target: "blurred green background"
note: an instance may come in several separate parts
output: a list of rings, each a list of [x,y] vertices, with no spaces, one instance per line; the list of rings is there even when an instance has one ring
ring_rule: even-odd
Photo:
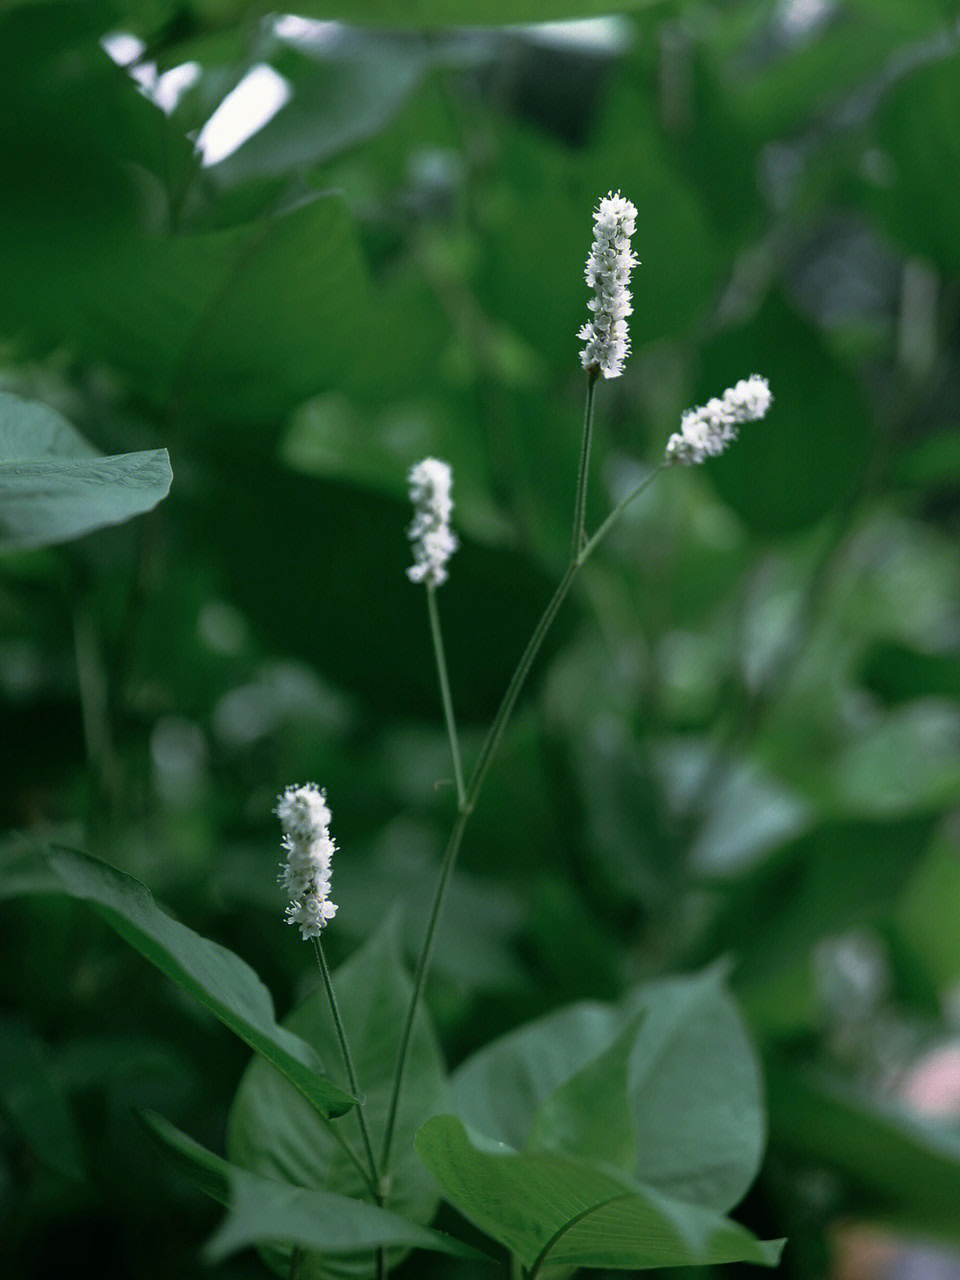
[[[960,42],[950,0],[675,0],[565,26],[466,25],[594,16],[608,7],[588,0],[309,0],[303,16],[272,19],[244,0],[8,1],[0,5],[0,389],[55,407],[106,454],[167,446],[175,475],[171,496],[147,517],[60,547],[0,554],[0,989],[0,1255],[9,1280],[74,1272],[142,1280],[203,1275],[196,1253],[218,1212],[161,1163],[130,1110],[149,1105],[215,1149],[248,1051],[77,904],[35,890],[35,852],[50,839],[81,846],[144,880],[184,922],[235,949],[265,977],[283,1013],[315,982],[305,949],[283,921],[274,797],[283,784],[313,779],[328,789],[338,844],[330,959],[343,959],[397,903],[414,951],[454,804],[424,598],[408,581],[406,468],[428,453],[452,463],[461,547],[439,601],[468,765],[567,554],[585,386],[577,355],[592,207],[611,188],[638,205],[632,355],[622,379],[599,387],[591,525],[657,461],[683,410],[755,371],[769,378],[775,406],[722,460],[660,477],[584,572],[538,664],[469,829],[428,995],[451,1063],[499,1032],[570,999],[615,997],[639,976],[693,969],[723,954],[767,1068],[771,1135],[768,1163],[740,1216],[763,1236],[790,1236],[783,1267],[792,1277],[921,1275],[960,1264],[904,1253],[848,1224],[878,1221],[915,1239],[960,1242],[960,979]],[[397,1277],[468,1275],[465,1265],[418,1256]],[[233,1280],[266,1274],[252,1252],[219,1269]],[[229,129],[282,102],[266,124],[238,146]],[[944,1113],[935,1132],[904,1111]]]

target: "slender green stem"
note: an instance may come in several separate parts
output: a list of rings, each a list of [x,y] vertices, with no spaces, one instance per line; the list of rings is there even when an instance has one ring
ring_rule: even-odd
[[[665,462],[661,462],[636,486],[613,509],[592,536],[587,540],[578,556],[578,566],[584,563],[606,536],[609,531],[623,512],[643,491],[649,487],[661,472],[667,468],[669,464]]]
[[[466,796],[459,740],[455,720],[442,636],[436,599],[436,586],[429,581],[426,588],[432,638],[438,673],[445,719],[450,745],[456,784],[458,809],[462,810],[466,801]]]
[[[592,442],[593,424],[594,392],[599,370],[595,367],[588,372],[583,434],[582,436],[572,534],[571,559],[577,559],[585,542],[585,518],[590,458]]]
[[[334,1122],[328,1118],[319,1117],[331,1136],[338,1144],[356,1169],[362,1180],[375,1199],[378,1192],[378,1187],[367,1168],[363,1164],[353,1147]]]
[[[466,788],[466,794],[445,849],[424,937],[415,972],[413,989],[402,1030],[380,1163],[383,1177],[388,1173],[410,1042],[434,946],[436,931],[467,823],[476,803],[492,759],[501,740],[514,707],[544,640],[579,570],[601,542],[627,506],[650,485],[666,464],[661,464],[627,495],[613,510],[594,535],[573,553],[562,578],[536,626],[517,666],[481,748]],[[592,381],[588,386],[588,396],[592,396]],[[585,475],[578,491],[585,488]]]
[[[332,982],[320,939],[316,936],[313,941],[318,963],[334,1022],[340,1049],[350,1088],[354,1096],[361,1097],[359,1085]],[[356,1111],[363,1143],[378,1200],[380,1199],[378,1169],[367,1125],[362,1101],[357,1104]]]
[[[360,1099],[361,1095],[357,1076],[327,963],[319,937],[314,937],[313,941],[318,964],[334,1022],[342,1058],[351,1091]],[[384,1197],[372,1144],[361,1098],[356,1107],[356,1113],[363,1144],[369,1165],[370,1175],[369,1185],[377,1203],[382,1205]],[[383,1280],[386,1275],[385,1250],[381,1247],[375,1251],[376,1280]]]
[[[295,1247],[291,1255],[288,1277],[288,1280],[298,1280],[301,1265],[303,1258],[303,1251],[300,1247]]]

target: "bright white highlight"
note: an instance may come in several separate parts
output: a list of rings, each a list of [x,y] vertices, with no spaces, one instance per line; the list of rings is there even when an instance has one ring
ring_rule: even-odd
[[[594,215],[594,239],[585,267],[586,284],[595,289],[595,296],[587,303],[594,316],[593,320],[581,327],[577,335],[586,344],[580,353],[584,369],[601,372],[605,378],[619,377],[630,348],[626,317],[632,314],[631,297],[628,286],[631,269],[639,262],[630,247],[630,238],[635,230],[637,210],[631,202],[622,198],[619,191],[602,198]]]
[[[337,905],[329,901],[332,856],[337,848],[329,833],[330,810],[326,803],[326,794],[312,783],[301,786],[289,786],[279,798],[275,811],[284,830],[283,845],[287,857],[278,880],[292,898],[285,912],[287,924],[298,925],[302,939],[319,937],[322,930],[337,911]]]
[[[695,465],[724,452],[730,443],[737,439],[739,426],[743,423],[762,419],[769,409],[772,399],[767,379],[753,374],[749,379],[739,381],[734,387],[726,390],[721,398],[713,398],[705,405],[687,411],[682,416],[680,432],[671,435],[666,448],[666,462],[681,465]]]
[[[411,468],[408,476],[411,500],[415,507],[415,517],[408,530],[408,536],[413,542],[415,564],[407,570],[408,577],[415,583],[425,582],[433,586],[441,585],[447,578],[446,562],[458,546],[458,540],[449,525],[453,504],[450,494],[452,483],[452,471],[447,463],[434,458],[426,458]]]
[[[196,145],[201,154],[203,167],[210,167],[225,159],[262,128],[288,102],[292,92],[289,82],[266,64],[257,64],[223,100],[201,129],[196,140]]]

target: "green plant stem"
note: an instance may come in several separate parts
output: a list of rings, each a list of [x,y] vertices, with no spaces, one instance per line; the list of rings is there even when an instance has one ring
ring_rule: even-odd
[[[511,1280],[524,1280],[525,1273],[521,1259],[516,1254],[512,1254],[510,1261],[510,1270]]]
[[[300,1247],[295,1247],[291,1255],[290,1264],[288,1276],[288,1280],[298,1280],[301,1265],[303,1257],[303,1251]]]
[[[504,733],[513,709],[546,635],[578,572],[628,505],[654,481],[667,464],[661,463],[617,505],[595,533],[581,548],[574,550],[559,584],[536,626],[517,666],[481,748],[444,853],[426,929],[415,972],[413,989],[402,1030],[380,1162],[383,1178],[388,1175],[399,1106],[410,1042],[433,951],[437,928],[467,823],[476,803],[490,764]],[[581,492],[586,492],[586,472],[578,483],[577,521],[581,519]],[[585,419],[585,435],[592,411],[589,407]],[[588,447],[581,451],[581,458],[588,460],[589,451]],[[592,399],[593,381],[588,383],[588,398]]]
[[[315,937],[313,941],[319,968],[333,1018],[342,1058],[351,1092],[360,1099],[361,1095],[358,1081],[332,982],[320,939]],[[377,1163],[375,1158],[363,1109],[362,1101],[357,1104],[356,1111],[364,1147],[367,1157],[374,1186],[378,1186],[379,1179]]]
[[[456,785],[458,809],[462,811],[466,802],[466,796],[459,741],[455,720],[436,597],[436,585],[429,581],[426,588],[432,638],[438,673],[446,725],[450,746]]]
[[[571,548],[571,561],[579,556],[585,540],[585,518],[590,458],[593,431],[594,392],[599,370],[594,367],[588,373],[587,388],[582,439],[578,470],[577,488],[574,513]]]
[[[376,1202],[382,1206],[384,1199],[377,1164],[366,1120],[362,1098],[357,1076],[327,963],[319,937],[314,937],[313,942],[323,983],[333,1018],[342,1058],[351,1092],[358,1097],[356,1112],[362,1140],[370,1169],[371,1187]],[[376,1251],[376,1280],[385,1280],[385,1250],[379,1247]]]

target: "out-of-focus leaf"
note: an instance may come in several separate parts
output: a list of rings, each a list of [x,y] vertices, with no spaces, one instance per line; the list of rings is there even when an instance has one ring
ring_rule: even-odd
[[[167,450],[155,450],[108,457],[100,456],[59,414],[43,405],[0,392],[0,546],[41,547],[69,540],[108,525],[119,523],[152,509],[168,492],[172,477]]]
[[[354,146],[381,129],[417,85],[426,62],[425,50],[346,31],[313,47],[305,38],[271,58],[271,67],[292,85],[292,98],[262,129],[214,168],[214,178],[227,185],[250,178],[288,174],[306,166],[322,163],[341,151]]]
[[[369,1190],[331,1132],[283,1077],[266,1063],[254,1059],[244,1075],[232,1106],[228,1134],[228,1154],[236,1163],[266,1177],[350,1195],[371,1203]],[[390,921],[333,974],[333,982],[364,1101],[364,1113],[376,1156],[382,1147],[401,1030],[412,987],[400,961],[395,920]],[[447,1100],[446,1075],[441,1053],[426,1010],[421,1010],[408,1054],[406,1080],[397,1119],[390,1205],[399,1213],[421,1223],[429,1223],[437,1207],[436,1191],[413,1152],[413,1133],[425,1119],[443,1109]],[[285,1026],[309,1043],[334,1073],[334,1080],[345,1080],[337,1038],[325,991],[320,987],[285,1020]],[[330,1280],[334,1277],[373,1274],[373,1258],[330,1257],[343,1251],[332,1246],[305,1256],[301,1273],[305,1280]],[[344,1122],[344,1134],[359,1153],[364,1149],[355,1116]]]
[[[844,811],[863,817],[884,816],[896,817],[935,811],[955,796],[960,788],[960,710],[944,699],[921,699],[893,710],[872,730],[857,738],[840,756],[831,770],[836,795]]]
[[[602,15],[609,12],[609,4],[604,8],[604,0],[413,0],[400,11],[387,0],[330,0],[299,0],[297,10],[301,16],[340,20],[358,25],[383,26],[391,28],[431,28],[440,26],[486,24],[502,25],[520,22],[542,22]],[[233,14],[255,7],[248,0],[215,0]],[[652,0],[630,0],[622,6],[629,9],[641,8]]]
[[[731,953],[736,962],[735,988],[752,1020],[766,1030],[786,1033],[809,1025],[819,1010],[812,954],[819,940],[880,919],[898,896],[930,837],[930,820],[918,819],[892,823],[840,823],[818,827],[791,843],[770,860],[723,891],[721,909],[703,944],[703,954]]]
[[[774,401],[766,419],[743,426],[739,440],[721,457],[704,465],[723,497],[753,529],[763,533],[788,533],[804,528],[852,496],[873,451],[870,418],[860,392],[850,375],[836,363],[813,328],[774,295],[747,326],[725,332],[703,352],[699,402],[704,402],[753,372],[768,378]]]
[[[918,960],[936,988],[942,990],[952,987],[960,978],[960,929],[956,926],[960,913],[960,861],[955,832],[949,823],[936,836],[906,887],[892,918],[898,935]]]
[[[386,1209],[340,1194],[311,1189],[257,1176],[214,1155],[155,1113],[140,1113],[147,1128],[176,1166],[206,1193],[229,1208],[227,1216],[205,1248],[206,1260],[215,1263],[249,1245],[283,1243],[313,1251],[359,1254],[383,1246],[426,1249],[464,1258],[482,1257],[479,1251],[444,1233],[433,1231]]]
[[[321,1064],[312,1048],[296,1035],[276,1024],[271,997],[252,969],[229,950],[201,936],[160,911],[146,887],[138,881],[91,857],[63,848],[51,854],[50,861],[61,882],[62,891],[75,898],[90,902],[115,930],[165,974],[194,997],[254,1049],[272,1062],[322,1116],[342,1115],[356,1100],[322,1073]]]
[[[548,1153],[520,1154],[503,1144],[472,1136],[454,1116],[437,1116],[424,1125],[417,1136],[417,1152],[445,1190],[445,1195],[467,1218],[518,1255],[528,1268],[537,1269],[544,1264],[632,1269],[742,1261],[771,1266],[778,1262],[783,1242],[760,1242],[741,1226],[706,1206],[670,1198],[647,1186],[611,1176],[583,1162]]]
[[[621,1006],[580,1004],[565,1008],[493,1042],[468,1059],[452,1077],[455,1111],[471,1129],[521,1150],[528,1144],[538,1114],[551,1096],[605,1052],[635,1017],[641,1020],[628,1065],[627,1096],[636,1138],[632,1170],[641,1180],[666,1192],[726,1210],[740,1200],[757,1174],[765,1140],[759,1068],[736,1006],[725,990],[722,972],[715,968],[693,978],[667,979],[637,988]]]
[[[949,193],[960,184],[960,143],[955,125],[960,109],[960,55],[955,52],[944,60],[919,68],[903,79],[885,100],[876,121],[877,140],[890,170],[882,183],[867,189],[866,203],[896,240],[912,253],[928,258],[950,275],[960,270],[960,240],[956,228],[955,205]]]
[[[956,1207],[960,1193],[960,1139],[949,1129],[921,1121],[894,1107],[861,1095],[840,1080],[793,1066],[777,1057],[771,1057],[767,1072],[771,1133],[777,1144],[806,1159],[847,1177],[858,1191],[867,1193],[874,1213],[896,1215],[905,1211],[925,1232],[955,1239],[960,1238]]]
[[[29,1145],[46,1164],[66,1176],[77,1180],[83,1177],[81,1150],[77,1131],[65,1097],[50,1077],[41,1047],[20,1025],[4,1020],[0,1025],[0,1107]]]

